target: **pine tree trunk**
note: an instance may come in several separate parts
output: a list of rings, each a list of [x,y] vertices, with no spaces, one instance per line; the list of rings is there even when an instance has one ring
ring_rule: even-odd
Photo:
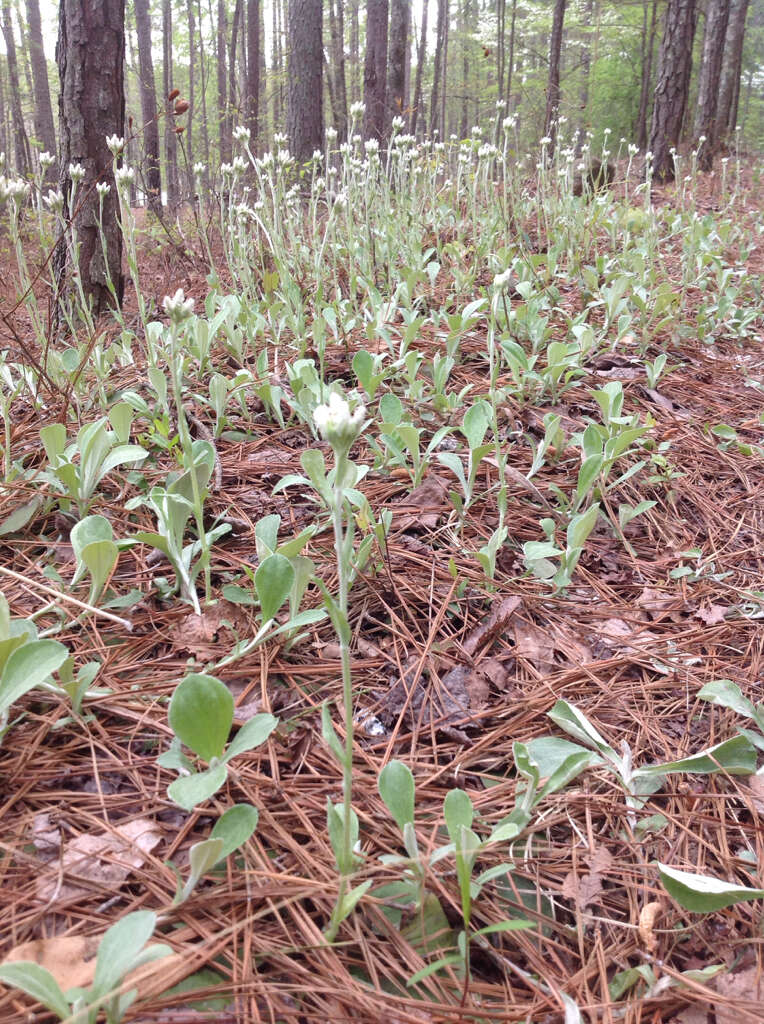
[[[391,0],[390,15],[387,91],[387,104],[390,118],[403,116],[405,111],[406,60],[409,43],[411,8],[411,0]]]
[[[462,138],[466,138],[469,131],[469,109],[468,104],[469,82],[469,51],[468,47],[470,23],[470,0],[462,0],[459,11],[460,17],[462,61],[461,87],[462,91],[460,126],[460,134]],[[503,89],[499,85],[498,96],[502,95]],[[503,55],[502,57],[502,83],[503,81]]]
[[[430,104],[429,130],[432,138],[438,130],[438,124],[440,112],[440,92],[445,34],[446,11],[448,0],[438,0],[438,7],[436,37],[436,45],[433,64],[433,83]]]
[[[29,145],[22,112],[16,49],[10,4],[8,0],[4,0],[2,7],[2,27],[6,50],[6,59],[8,74],[14,145],[15,167],[17,174],[25,177],[29,169]]]
[[[426,47],[428,20],[428,10],[429,0],[423,0],[421,33],[418,48],[414,95],[411,114],[410,133],[416,135],[417,124],[422,100],[422,84],[423,70],[426,57]]]
[[[52,155],[56,156],[56,144],[55,129],[50,96],[47,63],[43,47],[40,12],[38,0],[27,0],[26,6],[29,29],[29,41],[34,89],[34,99],[35,103],[34,116],[35,134],[43,149]],[[58,176],[54,165],[46,173],[46,181],[52,185]]]
[[[185,147],[187,169],[188,192],[192,195],[194,191],[193,166],[194,159],[193,140],[193,117],[195,109],[195,75],[196,53],[194,0],[187,0],[187,20],[189,40],[188,97],[189,108],[184,118],[185,130],[182,140]]]
[[[149,0],[134,0],[138,45],[140,98],[143,124],[142,129],[145,159],[145,176],[148,206],[155,208],[161,205],[160,149],[158,119],[152,52],[151,46],[152,32],[149,8]]]
[[[517,8],[517,0],[513,0],[512,5],[512,12],[510,28],[510,37],[509,50],[506,61],[506,80],[507,78],[506,93],[507,113],[511,113],[512,85],[512,81],[514,66],[515,35]]]
[[[323,151],[323,76],[322,5],[312,0],[290,0],[288,11],[288,127],[289,147],[293,156],[300,162],[308,162],[316,150]]]
[[[258,127],[260,70],[259,62],[260,42],[260,0],[248,0],[247,7],[247,44],[248,58],[246,95],[244,103],[245,115],[245,124],[250,129],[252,150],[256,152]]]
[[[725,50],[716,120],[715,136],[719,143],[725,142],[734,128],[732,117],[733,101],[739,85],[742,63],[743,46],[746,22],[749,6],[749,0],[732,0],[725,42]]]
[[[643,42],[642,51],[640,97],[639,109],[637,119],[636,143],[639,150],[644,150],[647,145],[647,122],[652,74],[657,17],[658,0],[652,0],[649,34],[647,30],[647,14],[649,0],[644,0]]]
[[[70,163],[80,163],[85,171],[85,178],[78,186],[75,198],[76,224],[80,246],[78,267],[85,293],[91,298],[95,314],[107,309],[111,302],[97,221],[99,200],[93,186],[97,181],[108,180],[113,187],[103,202],[103,221],[109,272],[121,302],[124,283],[121,264],[122,240],[116,217],[117,207],[116,191],[111,170],[112,156],[106,144],[106,136],[124,137],[124,59],[125,37],[124,26],[125,0],[61,0],[59,8],[59,33],[56,51],[60,80],[60,141],[63,191],[68,200],[72,188],[68,172]],[[59,247],[56,262],[60,289],[66,287],[65,276],[76,268],[66,267],[66,245]]]
[[[450,21],[449,13],[449,0],[445,0],[445,8],[442,67],[442,77],[440,103],[440,137],[445,140],[446,134],[446,110],[447,88],[448,58]]]
[[[330,33],[335,104],[335,126],[340,144],[347,139],[347,120],[348,116],[344,46],[344,27],[343,0],[330,0],[329,7]]]
[[[363,127],[363,135],[365,139],[374,138],[381,143],[386,140],[389,126],[386,101],[386,78],[387,64],[389,0],[367,0],[366,13],[366,23],[367,31],[364,70],[364,101],[365,109]]]
[[[579,125],[575,149],[576,156],[580,158],[584,144],[587,128],[590,123],[588,115],[589,92],[591,65],[591,56],[590,35],[594,10],[594,0],[586,0],[582,20],[582,26],[584,30],[581,43],[581,88],[579,98]]]
[[[209,72],[204,41],[203,22],[201,0],[197,0],[197,14],[200,27],[199,40],[200,93],[201,97],[201,124],[203,156],[205,166],[204,177],[205,188],[209,187],[210,148],[207,103],[206,99]],[[211,27],[215,25],[211,0],[207,0]]]
[[[350,82],[351,86],[350,93],[351,104],[360,101],[360,41],[359,18],[359,6],[360,0],[349,0],[349,11],[350,61],[351,67]]]
[[[0,152],[6,152],[8,148],[6,129],[6,113],[5,90],[5,86],[2,63],[0,66]]]
[[[716,123],[725,41],[730,10],[730,0],[710,0],[706,16],[706,29],[701,67],[699,77],[698,97],[694,127],[694,143],[698,150],[698,167],[707,173],[712,169],[714,156],[717,150]],[[705,137],[703,143],[699,142],[701,137]]]
[[[560,58],[562,46],[563,31],[566,0],[555,0],[552,29],[550,43],[549,69],[545,123],[545,135],[551,140],[547,148],[547,158],[551,159],[554,152],[558,116],[561,96],[560,83]]]
[[[218,0],[217,13],[216,53],[217,59],[216,73],[217,83],[217,106],[219,151],[221,163],[230,163],[232,159],[232,140],[230,130],[230,119],[228,109],[226,61],[227,53],[227,14],[225,0]]]
[[[166,110],[164,139],[165,157],[165,176],[168,206],[173,210],[179,203],[179,185],[177,155],[177,141],[172,102],[167,99],[173,87],[172,13],[170,0],[163,0],[163,85]]]
[[[649,149],[653,155],[653,174],[657,181],[673,180],[674,166],[671,149],[678,146],[689,89],[692,61],[692,50],[697,18],[696,0],[669,0],[665,20],[664,32],[661,45],[650,134]]]

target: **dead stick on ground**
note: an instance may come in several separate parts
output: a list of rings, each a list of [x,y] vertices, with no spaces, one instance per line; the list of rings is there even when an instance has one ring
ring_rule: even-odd
[[[131,632],[133,627],[131,622],[109,612],[102,610],[44,584],[7,568],[0,566],[0,573],[10,577],[20,582],[28,584],[52,596],[75,605],[97,616],[106,618],[124,627],[127,631]]]

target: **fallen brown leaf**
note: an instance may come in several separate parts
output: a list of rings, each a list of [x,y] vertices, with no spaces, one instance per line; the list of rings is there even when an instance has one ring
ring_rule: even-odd
[[[514,624],[515,644],[515,649],[514,653],[517,658],[523,658],[536,668],[540,673],[547,673],[554,670],[554,645],[551,641],[548,630],[543,629],[528,621],[516,620]]]
[[[503,599],[491,609],[489,616],[472,631],[461,647],[467,655],[474,655],[479,648],[495,640],[498,635],[505,630],[512,616],[522,602],[519,596],[511,596]]]
[[[147,856],[161,840],[163,834],[151,820],[139,818],[97,835],[83,834],[67,843],[57,864],[37,879],[37,894],[40,901],[48,902],[54,899],[68,900],[87,895],[92,891],[92,884],[116,888],[134,871],[142,866]],[[82,882],[69,881],[72,877]]]
[[[235,641],[235,634],[245,632],[248,628],[247,616],[241,607],[226,600],[222,600],[203,610],[201,615],[190,613],[180,619],[171,632],[171,638],[175,647],[189,652],[202,661],[209,661],[219,656],[223,650],[227,653]]]
[[[392,503],[392,508],[394,515],[394,523],[397,529],[405,530],[416,527],[430,529],[435,527],[445,512],[447,505],[448,486],[444,480],[434,473],[430,473],[419,486]]]
[[[753,966],[744,970],[717,976],[716,980],[716,988],[720,995],[729,1000],[747,1003],[749,1013],[755,1009],[760,1012],[764,998],[764,977],[759,967]],[[742,1015],[740,1009],[719,1002],[715,1004],[716,1024],[741,1024]]]

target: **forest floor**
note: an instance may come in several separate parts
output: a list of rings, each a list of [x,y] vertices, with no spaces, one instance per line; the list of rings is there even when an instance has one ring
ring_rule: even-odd
[[[109,588],[144,595],[123,614],[133,631],[93,616],[60,634],[79,660],[103,662],[97,684],[110,692],[86,702],[86,728],[55,695],[28,694],[0,751],[0,956],[34,957],[54,971],[64,988],[88,983],[99,935],[122,913],[164,907],[163,936],[174,956],[144,968],[132,1019],[159,1024],[238,1021],[307,1022],[560,1021],[562,992],[575,999],[583,1020],[696,1024],[762,1021],[762,903],[748,902],[700,916],[682,910],[660,886],[656,861],[729,880],[754,877],[764,862],[764,786],[759,776],[672,774],[635,815],[615,774],[600,765],[549,798],[514,848],[500,903],[484,895],[476,912],[481,926],[521,912],[539,927],[513,934],[511,956],[489,944],[475,948],[468,986],[455,970],[432,975],[413,989],[406,984],[462,918],[452,862],[427,873],[432,900],[396,928],[371,894],[345,922],[334,946],[321,938],[336,895],[337,877],[326,827],[326,802],[340,799],[340,770],[321,737],[320,704],[340,701],[340,661],[334,631],[326,620],[289,651],[273,641],[220,674],[236,699],[236,725],[265,710],[280,718],[270,743],[238,760],[225,788],[204,808],[187,815],[170,802],[156,756],[170,741],[166,702],[184,673],[224,658],[237,638],[257,630],[252,610],[222,598],[222,584],[255,563],[254,523],[276,511],[289,534],[315,521],[315,506],[294,490],[272,494],[278,480],[300,470],[300,453],[316,444],[301,425],[273,426],[252,399],[250,439],[216,441],[220,467],[207,507],[235,527],[214,549],[215,604],[198,617],[185,604],[162,602],[152,584],[167,568],[140,545],[122,553]],[[394,880],[377,858],[400,851],[400,835],[377,794],[378,769],[395,756],[415,772],[418,845],[433,848],[444,797],[455,784],[467,788],[483,823],[499,821],[515,794],[512,744],[559,732],[546,714],[560,698],[577,706],[617,752],[629,745],[635,766],[684,758],[734,735],[741,718],[697,699],[698,689],[712,680],[729,679],[757,697],[764,679],[764,461],[762,457],[764,337],[759,337],[704,345],[686,338],[668,350],[672,371],[652,389],[629,346],[598,354],[556,405],[509,404],[503,411],[510,436],[543,435],[542,415],[557,412],[568,437],[597,412],[589,390],[621,380],[629,411],[652,418],[655,443],[669,442],[674,478],[662,484],[624,483],[618,500],[661,499],[624,530],[630,550],[602,523],[591,535],[572,583],[562,596],[522,572],[521,543],[539,539],[538,519],[556,485],[570,478],[564,464],[547,465],[528,483],[528,446],[510,448],[509,543],[500,553],[493,589],[465,548],[478,548],[495,528],[495,512],[476,504],[460,537],[449,514],[452,477],[437,462],[413,492],[404,473],[369,473],[362,488],[374,511],[392,510],[392,525],[378,571],[365,573],[352,589],[353,677],[358,722],[353,797],[367,859],[357,879]],[[52,561],[65,584],[76,566],[65,520],[55,513],[0,541],[0,563],[31,582],[2,581],[13,616],[25,618],[47,599],[32,585]],[[175,867],[185,876],[190,845],[208,834],[214,810],[244,800],[259,808],[258,829],[244,850],[174,909]],[[140,269],[158,299],[182,285],[202,306],[205,270],[159,243]],[[485,328],[464,335],[451,386],[486,391]],[[122,482],[98,503],[118,536],[127,536],[146,511],[125,512],[132,485]],[[34,460],[42,421],[30,406],[14,413],[13,456]],[[367,343],[361,331],[347,345],[327,347],[327,377],[351,384],[353,351]],[[0,1017],[6,1024],[49,1020],[16,991],[2,990]],[[325,529],[310,542],[310,553],[330,591],[337,584],[330,535]],[[144,389],[144,365],[114,370],[112,389]],[[149,482],[163,481],[173,461],[169,455],[143,470]],[[427,327],[416,345],[430,357],[445,341]],[[3,494],[3,517],[26,499],[22,488]],[[764,247],[749,254],[748,273],[761,275]],[[561,288],[563,307],[581,308],[573,285]],[[363,438],[352,454],[360,464],[374,460]],[[740,217],[761,218],[751,192]],[[491,464],[484,465],[477,486],[490,486]],[[693,323],[693,289],[681,317]],[[485,868],[508,855],[487,854]],[[724,423],[737,435],[711,432]],[[125,846],[125,825],[138,844]]]

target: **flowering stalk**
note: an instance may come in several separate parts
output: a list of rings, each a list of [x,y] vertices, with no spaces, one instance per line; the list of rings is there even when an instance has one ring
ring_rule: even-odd
[[[317,407],[314,412],[314,420],[321,434],[332,446],[335,462],[331,510],[338,575],[338,592],[336,601],[325,595],[340,644],[345,740],[343,749],[329,723],[325,722],[324,732],[343,769],[342,831],[339,848],[335,850],[340,876],[337,898],[330,922],[325,934],[328,941],[333,941],[340,925],[354,904],[346,898],[350,895],[348,885],[353,866],[352,758],[354,733],[352,679],[350,656],[350,629],[348,619],[348,595],[353,553],[353,519],[351,514],[345,526],[345,490],[352,482],[349,450],[362,429],[365,421],[365,407],[359,403],[352,412],[346,399],[332,391],[327,404]],[[329,816],[338,812],[330,802]]]

